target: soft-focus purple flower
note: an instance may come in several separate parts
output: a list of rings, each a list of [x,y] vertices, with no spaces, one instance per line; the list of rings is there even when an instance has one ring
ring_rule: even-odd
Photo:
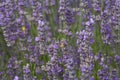
[[[117,67],[119,67],[120,65],[120,56],[119,55],[115,55],[115,59]],[[120,73],[120,68],[119,71]]]
[[[39,74],[41,73],[40,67],[36,67],[36,73]]]
[[[32,80],[37,80],[37,77],[35,75]]]
[[[19,77],[17,76],[15,76],[14,80],[19,80]]]
[[[120,7],[120,1],[118,0],[116,0],[115,5]]]
[[[92,77],[88,80],[94,80],[94,77]]]
[[[2,73],[4,72],[0,71],[0,77],[4,74]]]
[[[38,41],[40,41],[40,39],[41,38],[37,37],[35,39],[36,43]]]

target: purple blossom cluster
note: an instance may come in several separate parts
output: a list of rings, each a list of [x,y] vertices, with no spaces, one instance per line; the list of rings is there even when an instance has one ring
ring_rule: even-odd
[[[1,0],[0,3],[0,79],[3,80],[120,80],[120,53],[119,55],[120,49],[120,0]]]

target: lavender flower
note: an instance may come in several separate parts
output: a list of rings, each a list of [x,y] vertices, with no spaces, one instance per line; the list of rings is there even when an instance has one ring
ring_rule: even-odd
[[[12,7],[12,2],[10,2],[9,5],[3,5],[6,6],[2,8],[2,12],[3,10],[2,15],[4,15],[3,18],[4,17],[2,22],[2,26],[3,34],[7,43],[8,46],[14,45],[16,38],[16,31],[17,27],[16,29],[14,23],[15,25],[15,16],[13,12],[14,12],[12,8],[13,6]],[[6,23],[7,21],[7,25]],[[11,27],[12,25],[12,29]],[[10,6],[10,4],[11,4],[11,5]],[[2,18],[3,17],[1,17],[1,18]]]
[[[103,27],[101,29],[102,34],[103,36],[102,35],[103,43],[107,44],[111,44],[113,41],[112,32],[111,34],[112,31],[109,24],[105,24],[107,25],[103,25]]]
[[[15,76],[14,80],[19,80],[19,77],[17,76]]]
[[[91,75],[92,75],[92,71],[94,66],[93,64],[94,60],[94,56],[92,52],[91,43],[92,45],[94,41],[93,40],[93,33],[91,29],[92,28],[90,28],[86,26],[85,30],[83,30],[78,33],[77,34],[78,39],[77,37],[78,52],[80,57],[80,68],[82,72],[81,79],[82,80],[86,79],[90,79]]]
[[[15,79],[16,75],[19,75],[21,73],[20,69],[21,71],[20,64],[21,66],[21,61],[19,61],[14,57],[13,57],[9,59],[8,68],[7,72],[6,72],[10,77],[10,79]]]
[[[65,66],[66,67],[64,71],[63,78],[65,80],[69,79],[72,80],[77,79],[76,75],[76,71],[73,69],[77,68],[75,66],[74,60],[75,62],[75,58],[74,57],[76,56],[72,56],[74,53],[73,49],[72,51],[70,46],[69,48],[68,45],[67,41],[63,39],[63,41],[62,39],[60,44],[62,44],[60,46],[62,50],[63,55],[62,62]]]
[[[28,68],[30,67],[29,64],[25,64],[27,65],[23,66],[23,71],[24,75],[23,73],[23,79],[26,80],[31,80],[32,78],[30,73],[31,73],[30,69]]]
[[[50,59],[50,60],[47,64],[46,69],[47,67],[48,78],[51,79],[56,79],[54,80],[58,79],[61,79],[62,78],[62,74],[63,70],[61,65],[60,67],[60,63],[62,66],[61,61],[62,61],[58,53],[59,45],[59,44],[60,43],[56,42],[52,44],[48,47],[48,51]],[[51,77],[52,76],[54,77]]]
[[[101,15],[102,20],[101,27],[101,31],[102,35],[103,43],[108,44],[113,44],[114,42],[114,38],[115,40],[113,33],[113,29],[112,31],[113,27],[111,25],[111,16],[112,18],[111,14],[112,15],[111,11],[113,7],[114,1],[111,3],[111,2],[107,0],[105,1],[105,5],[104,8],[105,6],[104,10]],[[111,6],[110,7],[110,5],[111,5]]]

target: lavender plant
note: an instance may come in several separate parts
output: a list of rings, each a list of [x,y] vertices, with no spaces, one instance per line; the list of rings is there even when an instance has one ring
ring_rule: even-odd
[[[120,53],[119,55],[120,49],[120,9],[120,0],[1,0],[0,3],[0,79],[3,80],[120,80]]]

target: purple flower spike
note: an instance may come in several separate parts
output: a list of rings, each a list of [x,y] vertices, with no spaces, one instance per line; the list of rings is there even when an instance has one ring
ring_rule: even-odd
[[[14,80],[19,80],[19,77],[17,76],[15,76]]]
[[[35,37],[35,41],[37,42],[41,40],[40,39],[39,37]]]

